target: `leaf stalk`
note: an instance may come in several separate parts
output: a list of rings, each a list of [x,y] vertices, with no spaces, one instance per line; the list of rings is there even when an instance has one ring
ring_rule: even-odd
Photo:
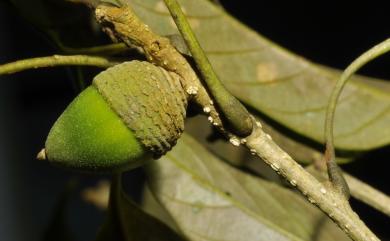
[[[249,114],[245,107],[232,95],[227,90],[219,79],[214,70],[206,55],[201,47],[184,14],[182,11],[180,6],[176,0],[164,0],[165,3],[170,12],[172,17],[175,22],[187,45],[196,64],[198,69],[207,85],[208,89],[214,98],[217,104],[228,121],[234,133],[240,136],[247,136],[251,133],[253,125]]]
[[[1,65],[0,66],[0,75],[7,74],[11,74],[29,69],[33,69],[46,67],[65,66],[71,65],[78,66],[93,66],[103,68],[107,68],[118,64],[118,62],[115,62],[104,57],[83,55],[71,55],[67,56],[63,55],[52,55],[54,56],[39,57],[21,60]]]
[[[373,47],[361,55],[350,64],[345,70],[342,74],[340,78],[336,83],[329,100],[329,103],[327,107],[325,123],[325,140],[326,142],[325,159],[327,165],[328,173],[329,178],[335,188],[347,198],[349,197],[349,189],[347,183],[342,175],[340,168],[337,165],[335,161],[334,134],[333,135],[335,113],[338,100],[344,87],[351,76],[367,63],[380,56],[390,51],[390,38],[386,40]]]

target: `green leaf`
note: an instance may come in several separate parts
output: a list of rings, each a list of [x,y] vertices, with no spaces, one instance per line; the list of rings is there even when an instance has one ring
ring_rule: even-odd
[[[121,183],[121,179],[118,175],[113,182],[111,188],[109,205],[107,217],[97,236],[97,241],[105,241],[109,240],[122,241],[141,241],[139,240],[148,241],[183,241],[185,240],[173,231],[167,226],[143,211],[130,199],[127,196],[122,190]]]
[[[204,0],[182,0],[181,3],[203,47],[207,53],[217,73],[229,90],[243,102],[295,132],[318,142],[323,142],[324,119],[328,98],[335,82],[340,75],[339,71],[319,66],[308,61],[285,50],[249,29],[208,1]],[[390,122],[390,94],[386,90],[390,84],[383,81],[359,76],[353,79],[344,90],[338,105],[335,122],[335,143],[337,148],[348,150],[366,150],[382,146],[390,143],[390,129],[386,128]],[[163,35],[178,33],[163,2],[159,0],[131,0],[129,2],[140,17],[154,30]],[[387,88],[377,88],[378,84]]]
[[[158,200],[170,214],[183,234],[190,240],[233,240],[237,241],[280,240],[350,240],[328,217],[307,202],[299,195],[289,190],[270,182],[257,178],[233,168],[212,156],[205,148],[187,135],[183,135],[176,147],[159,160],[147,166],[148,182],[153,193]]]

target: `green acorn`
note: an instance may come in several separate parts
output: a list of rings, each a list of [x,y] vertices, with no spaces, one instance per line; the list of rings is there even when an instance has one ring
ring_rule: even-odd
[[[117,65],[102,72],[95,77],[92,85],[77,96],[55,123],[50,132],[46,141],[44,154],[46,159],[57,165],[84,171],[107,172],[127,170],[141,165],[154,157],[158,157],[164,154],[174,146],[184,129],[184,122],[187,104],[187,96],[181,85],[179,77],[147,62],[133,61]]]

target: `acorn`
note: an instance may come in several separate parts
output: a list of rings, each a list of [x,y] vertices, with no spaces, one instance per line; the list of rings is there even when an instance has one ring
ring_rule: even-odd
[[[78,95],[57,120],[50,131],[45,144],[44,158],[56,165],[84,171],[101,172],[111,172],[128,170],[139,166],[154,158],[161,156],[173,147],[183,131],[187,105],[187,96],[182,87],[179,76],[147,62],[131,61],[114,66],[98,74],[91,85]]]

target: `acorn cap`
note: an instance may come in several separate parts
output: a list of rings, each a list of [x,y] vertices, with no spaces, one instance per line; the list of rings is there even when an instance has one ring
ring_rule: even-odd
[[[125,62],[110,68],[102,72],[94,78],[93,83],[110,106],[124,122],[128,128],[134,131],[135,135],[143,144],[149,150],[157,157],[163,155],[173,147],[184,130],[184,121],[186,116],[187,100],[187,95],[182,86],[178,75],[156,66],[148,62],[134,61],[129,62]]]
[[[128,169],[139,165],[145,161],[146,150],[134,135],[133,131],[131,131],[110,107],[93,85],[81,92],[66,109],[55,123],[48,136],[45,146],[47,159],[54,164],[67,167],[90,171],[97,170],[107,170]]]

